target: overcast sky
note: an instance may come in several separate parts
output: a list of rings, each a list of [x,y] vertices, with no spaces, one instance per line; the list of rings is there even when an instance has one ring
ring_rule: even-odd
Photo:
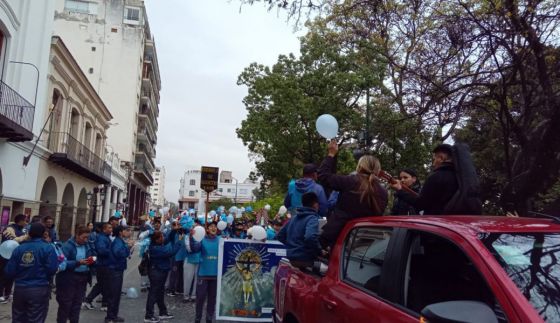
[[[271,65],[275,63],[279,54],[299,53],[299,34],[293,34],[293,26],[286,22],[285,16],[278,16],[276,11],[270,12],[261,4],[240,7],[238,0],[146,0],[148,18],[155,40],[162,82],[156,164],[165,167],[167,172],[165,196],[169,201],[178,202],[179,181],[186,169],[198,169],[202,166],[215,166],[223,170],[231,170],[236,178],[242,182],[254,167],[248,156],[248,150],[236,136],[235,129],[239,127],[246,114],[242,100],[248,88],[236,85],[237,78],[244,68],[253,62]]]

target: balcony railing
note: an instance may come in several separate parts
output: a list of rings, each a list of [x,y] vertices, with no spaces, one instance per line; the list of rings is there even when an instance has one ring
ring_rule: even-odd
[[[153,180],[152,173],[154,171],[154,167],[150,161],[148,156],[147,156],[143,153],[137,153],[135,158],[134,171],[137,173],[142,177],[144,182],[148,185],[152,185],[153,184]]]
[[[100,157],[96,155],[84,145],[68,133],[64,132],[54,132],[49,135],[48,147],[53,152],[48,159],[85,177],[100,183],[105,184],[110,183],[111,173],[111,167]]]
[[[32,133],[35,109],[33,105],[26,100],[18,93],[2,81],[0,81],[0,138],[8,138],[9,141],[28,141],[33,139],[33,133]]]

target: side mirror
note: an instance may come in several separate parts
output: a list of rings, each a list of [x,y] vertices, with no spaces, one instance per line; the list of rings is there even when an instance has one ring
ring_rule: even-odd
[[[421,312],[421,322],[438,323],[445,323],[449,322],[462,323],[498,323],[496,315],[490,307],[484,303],[476,301],[451,301],[447,302],[437,303],[426,306]]]

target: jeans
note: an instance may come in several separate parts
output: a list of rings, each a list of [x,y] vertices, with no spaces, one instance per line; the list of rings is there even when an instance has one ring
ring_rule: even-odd
[[[15,287],[12,308],[12,323],[44,323],[47,316],[51,289],[46,284],[45,286],[35,287]]]
[[[202,280],[199,276],[197,283],[197,287],[196,292],[197,292],[195,321],[200,321],[202,317],[202,313],[203,307],[207,297],[208,299],[206,310],[206,321],[211,321],[214,316],[215,312],[217,288],[217,281],[216,277],[208,278],[206,277]]]
[[[199,264],[193,264],[189,263],[185,260],[183,267],[183,290],[184,298],[188,298],[190,296],[196,296],[197,275],[198,269]]]
[[[103,280],[103,290],[108,291],[107,296],[107,302],[108,304],[106,320],[112,320],[118,317],[119,308],[120,304],[121,293],[123,282],[123,271],[117,270],[113,270],[109,269],[107,275]]]
[[[12,292],[12,287],[14,282],[13,279],[8,279],[4,273],[4,269],[7,264],[9,260],[5,259],[2,257],[0,257],[0,297],[5,296],[6,298],[10,296]]]
[[[146,306],[146,317],[152,317],[154,314],[154,305],[157,303],[159,310],[159,315],[164,315],[168,314],[164,299],[165,293],[165,283],[169,270],[160,270],[153,268],[149,270],[150,288],[148,295]]]
[[[80,312],[82,301],[85,295],[87,285],[89,278],[89,274],[87,273],[73,273],[64,276],[64,279],[68,279],[70,281],[60,282],[57,278],[57,286],[56,299],[59,305],[57,315],[57,323],[66,323],[69,319],[71,323],[78,323],[79,321]]]
[[[169,284],[168,288],[170,292],[180,292],[181,290],[183,277],[183,261],[173,261],[172,265],[172,269],[169,274]]]
[[[106,307],[107,305],[107,296],[105,291],[104,293],[103,286],[104,282],[103,280],[107,274],[109,268],[105,267],[98,267],[96,270],[96,283],[90,291],[86,298],[85,297],[85,302],[92,303],[95,298],[100,294],[102,295],[102,306]]]

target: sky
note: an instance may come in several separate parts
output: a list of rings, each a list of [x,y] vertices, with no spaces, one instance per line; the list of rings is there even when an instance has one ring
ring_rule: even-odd
[[[173,203],[178,201],[180,180],[186,170],[209,166],[218,167],[222,170],[230,170],[239,181],[243,181],[254,168],[254,164],[249,158],[247,149],[235,132],[247,114],[241,99],[247,94],[247,88],[236,84],[238,75],[253,62],[273,66],[280,54],[299,53],[299,39],[303,32],[294,33],[293,26],[282,13],[275,11],[268,12],[266,7],[261,4],[240,6],[239,0],[146,0],[147,13],[157,52],[162,84],[158,133],[156,165],[166,169],[165,198]]]

